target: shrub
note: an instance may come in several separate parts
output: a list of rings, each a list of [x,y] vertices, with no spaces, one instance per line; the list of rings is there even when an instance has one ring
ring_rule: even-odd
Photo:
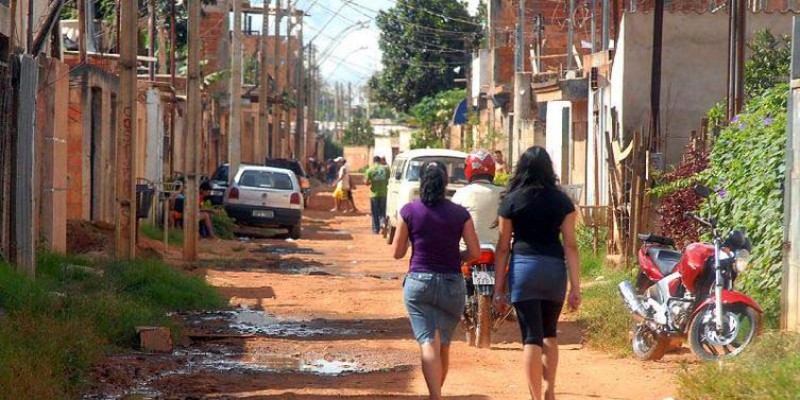
[[[231,240],[235,238],[235,233],[236,225],[234,220],[230,218],[222,207],[217,207],[212,215],[211,219],[216,236],[220,238],[220,239]]]
[[[710,168],[700,176],[704,182],[718,191],[718,195],[701,204],[699,211],[705,215],[710,212],[719,218],[719,225],[723,232],[739,228],[745,229],[754,246],[750,269],[740,278],[740,288],[757,299],[765,310],[767,326],[777,326],[780,308],[780,289],[782,274],[783,206],[783,185],[785,174],[786,117],[788,86],[783,84],[765,92],[763,96],[754,98],[748,102],[745,112],[736,117],[727,128],[723,129],[716,141],[710,155]]]
[[[661,228],[663,235],[674,239],[678,245],[686,245],[699,240],[701,232],[701,227],[694,219],[684,217],[686,212],[697,210],[702,199],[693,192],[693,184],[697,182],[699,173],[707,169],[708,165],[708,155],[699,149],[687,148],[684,158],[677,168],[663,176],[663,183],[650,192],[659,197],[660,201],[657,208],[657,212],[662,223]]]
[[[688,368],[679,374],[678,382],[680,398],[690,400],[717,399],[743,400],[748,399],[791,400],[796,399],[800,390],[800,336],[795,335],[771,333],[766,334],[748,350],[738,357],[726,362],[704,364],[694,368]]]

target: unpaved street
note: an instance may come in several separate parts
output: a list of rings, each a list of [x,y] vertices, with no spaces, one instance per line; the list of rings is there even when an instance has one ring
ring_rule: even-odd
[[[200,272],[229,299],[235,311],[180,316],[191,329],[175,353],[168,356],[133,356],[110,359],[103,372],[108,384],[96,389],[110,393],[138,393],[146,398],[351,399],[425,399],[426,389],[417,358],[418,347],[413,339],[402,302],[401,282],[408,262],[393,260],[383,238],[371,234],[367,215],[332,215],[328,193],[319,193],[312,200],[302,240],[292,242],[281,238],[203,244],[212,253],[205,262],[208,268]],[[561,359],[557,392],[559,399],[662,399],[674,395],[675,362],[641,363],[631,359],[620,359],[583,347],[580,330],[567,314],[561,326]],[[508,321],[495,336],[496,345],[490,350],[470,349],[462,340],[453,344],[450,375],[443,391],[449,399],[525,399],[527,392],[520,365],[522,354],[516,324]],[[357,191],[361,212],[369,210],[365,190]]]

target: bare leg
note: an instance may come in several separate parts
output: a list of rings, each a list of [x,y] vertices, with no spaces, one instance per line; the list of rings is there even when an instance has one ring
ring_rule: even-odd
[[[442,379],[441,381],[443,387],[448,373],[449,365],[449,356],[450,344],[442,344],[440,350],[441,361],[442,371]]]
[[[335,207],[329,211],[333,212],[338,212],[340,208],[340,200],[334,196]]]
[[[544,341],[542,361],[543,367],[543,377],[545,385],[544,390],[544,400],[555,400],[555,385],[556,373],[559,359],[558,344],[557,338],[545,338]]]
[[[201,212],[201,218],[206,227],[207,231],[208,231],[211,238],[216,240],[217,239],[218,239],[214,232],[213,228],[213,224],[211,220],[210,214],[207,212]]]
[[[542,400],[542,378],[543,374],[542,359],[542,348],[536,345],[530,345],[526,344],[523,349],[524,359],[524,367],[528,383],[530,395],[532,400]]]
[[[422,369],[428,388],[431,400],[441,400],[441,384],[443,381],[443,376],[441,354],[441,346],[438,330],[435,335],[434,342],[421,345],[422,361]]]

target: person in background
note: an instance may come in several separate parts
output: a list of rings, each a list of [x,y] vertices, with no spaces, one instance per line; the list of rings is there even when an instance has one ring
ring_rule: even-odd
[[[372,229],[374,234],[379,234],[384,219],[386,215],[386,204],[388,188],[389,169],[384,164],[379,156],[373,156],[373,165],[366,171],[366,181],[370,188],[371,211],[372,217]]]
[[[336,178],[336,176],[338,169],[337,163],[333,160],[335,159],[329,159],[328,162],[326,172],[326,182],[328,185],[332,185]]]
[[[511,301],[516,311],[523,341],[524,368],[528,382],[529,390],[532,399],[554,400],[556,374],[558,359],[557,325],[567,293],[567,279],[570,285],[567,301],[571,309],[577,309],[581,304],[580,283],[580,262],[575,227],[577,213],[571,199],[559,189],[551,160],[545,149],[539,146],[532,146],[520,157],[499,208],[499,240],[497,245],[496,266],[495,307],[502,311],[506,306],[506,293],[510,291]],[[506,287],[506,273],[508,273],[508,287]],[[546,385],[543,392],[543,379]]]
[[[334,192],[335,208],[330,211],[333,212],[337,212],[343,207],[345,207],[343,211],[345,213],[359,213],[354,203],[351,177],[346,159],[342,157],[337,157],[334,161],[336,162],[339,169],[335,184],[336,188]]]
[[[414,335],[421,348],[422,368],[431,399],[439,400],[448,370],[450,345],[453,333],[460,320],[465,304],[466,287],[460,271],[461,262],[479,258],[480,249],[472,220],[467,210],[445,198],[445,191],[448,181],[446,170],[442,164],[432,162],[421,166],[420,199],[409,203],[401,209],[394,246],[394,259],[404,258],[410,244],[413,249],[408,274],[403,282],[404,299]],[[462,238],[466,242],[467,251],[459,252],[459,242]]]
[[[502,151],[498,150],[495,150],[494,155],[494,159],[496,167],[496,173],[500,174],[501,173],[506,174],[510,173],[508,167],[503,155]]]

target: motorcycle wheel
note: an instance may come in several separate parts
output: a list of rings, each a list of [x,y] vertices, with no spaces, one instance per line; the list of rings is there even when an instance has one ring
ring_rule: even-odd
[[[661,359],[666,352],[667,346],[666,340],[660,336],[645,324],[636,324],[633,331],[632,344],[633,353],[637,359],[644,361],[656,361]]]
[[[694,354],[703,361],[715,361],[736,356],[754,341],[762,327],[760,315],[756,310],[748,306],[738,304],[730,306],[724,306],[723,308],[726,331],[721,334],[716,332],[714,320],[714,306],[709,306],[699,312],[692,321],[689,330],[689,343]]]
[[[488,295],[477,295],[478,299],[477,324],[476,330],[477,340],[477,348],[490,348],[491,344],[492,316],[492,296]]]

